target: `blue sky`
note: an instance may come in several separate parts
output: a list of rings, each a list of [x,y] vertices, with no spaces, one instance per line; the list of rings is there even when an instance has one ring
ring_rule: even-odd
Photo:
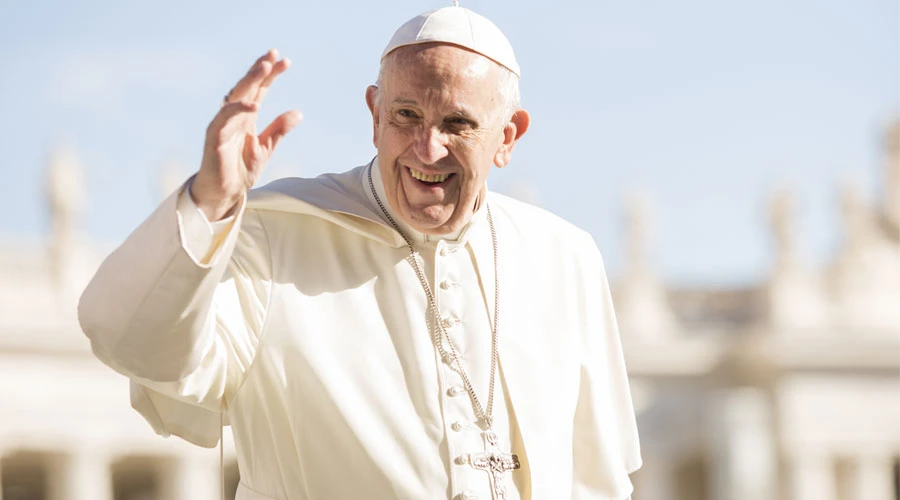
[[[642,192],[654,206],[652,261],[667,281],[681,285],[739,285],[763,278],[772,259],[766,205],[773,187],[789,187],[796,194],[800,250],[815,263],[826,263],[839,244],[838,184],[844,179],[857,179],[873,200],[879,197],[882,171],[881,142],[884,126],[900,114],[900,16],[896,0],[815,0],[728,2],[708,0],[619,2],[470,0],[461,4],[493,19],[511,40],[523,71],[523,105],[532,113],[532,127],[517,148],[511,167],[492,173],[491,187],[499,191],[533,191],[541,205],[593,233],[614,276],[624,263],[622,205],[629,192]],[[272,46],[295,63],[270,92],[261,117],[266,122],[285,109],[301,109],[306,120],[283,142],[263,179],[339,171],[364,163],[374,154],[363,91],[376,76],[379,54],[398,25],[419,12],[450,4],[442,0],[363,2],[173,2],[37,2],[0,3],[0,171],[3,177],[0,239],[39,238],[48,228],[42,181],[51,149],[61,143],[74,148],[84,166],[88,188],[84,228],[93,238],[115,242],[125,237],[159,201],[162,165],[177,164],[186,177],[199,163],[204,131],[221,98],[253,60]]]

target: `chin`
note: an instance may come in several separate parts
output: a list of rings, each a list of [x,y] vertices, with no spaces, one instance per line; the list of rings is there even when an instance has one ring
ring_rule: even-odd
[[[455,231],[455,227],[448,225],[441,225],[431,228],[426,228],[420,231],[426,235],[440,236],[452,233]]]
[[[429,214],[428,211],[421,211],[410,213],[406,222],[416,230],[425,234],[434,235],[440,235],[453,232],[459,224],[453,220],[453,213],[446,217],[442,217],[443,214]]]

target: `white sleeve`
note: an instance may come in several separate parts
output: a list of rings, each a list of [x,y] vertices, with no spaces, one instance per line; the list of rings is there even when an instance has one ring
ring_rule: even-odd
[[[625,499],[632,494],[633,488],[629,475],[642,466],[637,426],[609,284],[601,256],[592,239],[586,235],[586,250],[581,266],[584,278],[582,288],[592,309],[586,313],[587,320],[582,341],[581,362],[582,382],[575,414],[573,442],[574,455],[573,500]]]
[[[184,416],[183,404],[214,414],[218,432],[218,412],[240,384],[255,355],[271,288],[268,242],[259,214],[245,210],[245,201],[241,202],[233,218],[214,228],[193,204],[183,189],[171,196],[105,260],[83,294],[79,306],[79,320],[96,356],[109,366],[132,379],[132,402],[160,433],[191,434],[191,430],[180,432],[169,423],[166,409]]]
[[[185,238],[183,242],[185,249],[194,260],[202,264],[208,264],[212,259],[226,237],[228,232],[232,228],[237,217],[233,214],[219,221],[210,222],[193,200],[190,191],[193,179],[190,179],[178,196],[177,211],[183,234]],[[235,213],[240,213],[243,208],[244,200],[235,209]]]

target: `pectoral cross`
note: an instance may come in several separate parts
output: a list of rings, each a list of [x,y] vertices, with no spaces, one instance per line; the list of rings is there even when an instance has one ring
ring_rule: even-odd
[[[493,430],[489,429],[482,433],[485,442],[485,453],[473,454],[470,457],[470,465],[476,469],[488,472],[494,500],[507,500],[506,490],[504,479],[505,472],[521,468],[517,455],[509,453],[503,453],[498,448],[499,440],[496,434]]]

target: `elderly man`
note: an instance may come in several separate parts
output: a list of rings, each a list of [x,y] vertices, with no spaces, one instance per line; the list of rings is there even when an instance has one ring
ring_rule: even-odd
[[[378,82],[366,90],[377,157],[362,167],[313,179],[285,179],[248,193],[280,139],[301,120],[297,112],[284,113],[257,135],[256,115],[273,81],[290,65],[273,50],[258,60],[232,90],[208,128],[201,168],[183,189],[171,196],[106,260],[83,295],[79,308],[81,323],[99,359],[132,379],[132,403],[161,435],[175,434],[202,446],[215,446],[226,418],[233,430],[241,476],[237,499],[625,499],[632,493],[628,474],[640,467],[637,433],[613,310],[601,257],[589,235],[549,213],[488,191],[485,184],[491,166],[504,167],[529,124],[529,114],[518,106],[519,68],[509,42],[492,22],[455,5],[415,17],[399,28],[384,52]]]

